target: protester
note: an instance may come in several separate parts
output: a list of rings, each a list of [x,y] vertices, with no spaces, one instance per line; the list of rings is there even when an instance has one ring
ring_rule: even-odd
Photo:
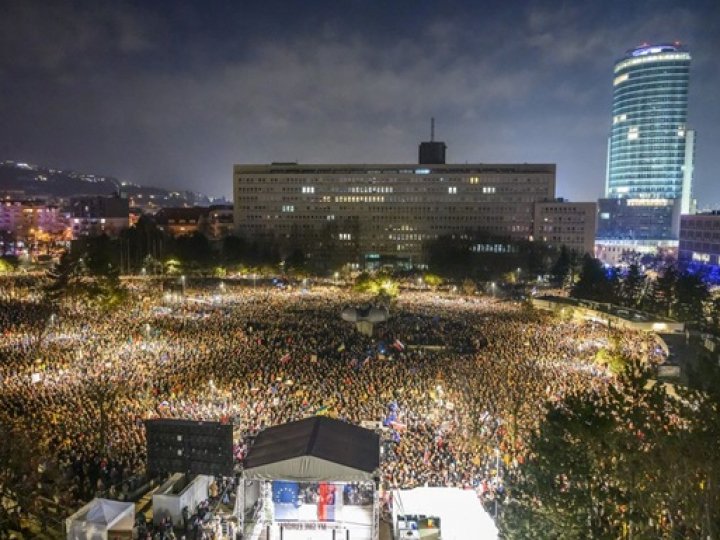
[[[369,300],[335,288],[303,292],[228,287],[221,292],[197,289],[180,302],[169,304],[158,298],[137,301],[132,308],[91,317],[81,309],[59,313],[38,345],[22,308],[2,311],[7,330],[0,340],[0,423],[12,430],[32,432],[33,452],[53,474],[42,494],[75,508],[96,495],[126,500],[142,485],[146,460],[144,419],[160,417],[231,422],[235,427],[235,456],[240,462],[256,434],[263,428],[317,414],[327,414],[352,423],[367,421],[383,424],[382,486],[386,489],[429,485],[471,488],[487,499],[502,489],[501,473],[524,459],[528,437],[540,425],[546,404],[578,389],[605,389],[612,379],[607,371],[593,362],[598,351],[615,341],[627,356],[655,362],[663,355],[649,335],[586,323],[564,322],[513,303],[478,297],[443,296],[430,293],[404,293],[391,308],[391,319],[375,327],[374,338],[366,337],[340,318],[342,308]]]

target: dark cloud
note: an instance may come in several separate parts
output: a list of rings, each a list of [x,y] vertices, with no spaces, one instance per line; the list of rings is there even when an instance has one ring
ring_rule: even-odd
[[[627,2],[447,2],[318,2],[212,3],[52,3],[10,2],[0,22],[0,156],[119,175],[139,182],[201,190],[217,195],[231,193],[231,164],[297,159],[306,162],[392,162],[416,160],[416,143],[428,136],[430,115],[437,118],[438,134],[448,143],[450,160],[461,162],[557,162],[560,194],[576,200],[597,198],[603,190],[607,136],[610,122],[612,62],[627,49],[645,40],[681,40],[689,43],[694,59],[691,86],[691,122],[698,130],[696,190],[701,203],[720,203],[720,188],[715,181],[713,148],[720,144],[717,59],[720,11],[714,1],[677,4],[661,1]]]

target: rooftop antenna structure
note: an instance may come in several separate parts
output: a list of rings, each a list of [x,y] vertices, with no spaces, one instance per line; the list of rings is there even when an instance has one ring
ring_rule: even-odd
[[[431,117],[431,134],[430,141],[426,142],[422,142],[419,146],[419,155],[418,164],[446,164],[445,160],[446,146],[444,142],[436,141],[434,137],[435,133],[435,121],[434,117]]]

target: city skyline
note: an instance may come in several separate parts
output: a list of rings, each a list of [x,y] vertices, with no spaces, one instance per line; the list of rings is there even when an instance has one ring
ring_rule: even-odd
[[[147,185],[200,190],[212,195],[231,195],[232,164],[298,160],[302,163],[407,163],[416,160],[417,142],[428,139],[430,116],[437,118],[436,138],[448,143],[448,163],[557,162],[558,194],[576,201],[598,199],[603,193],[613,87],[609,82],[614,64],[627,50],[643,42],[681,41],[693,52],[688,125],[698,131],[694,191],[699,207],[720,205],[720,192],[712,149],[720,143],[720,107],[713,93],[719,82],[712,55],[720,48],[720,8],[712,1],[698,1],[680,8],[667,1],[635,3],[597,2],[581,7],[550,2],[473,4],[458,2],[445,3],[442,13],[431,3],[399,3],[390,8],[351,1],[340,7],[326,1],[300,5],[275,2],[240,7],[227,3],[205,9],[198,3],[168,4],[8,3],[0,29],[0,69],[4,99],[0,106],[0,158],[111,175]]]

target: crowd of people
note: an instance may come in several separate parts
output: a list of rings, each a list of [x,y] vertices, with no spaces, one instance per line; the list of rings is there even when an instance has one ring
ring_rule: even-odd
[[[56,315],[42,335],[30,336],[21,301],[12,298],[13,310],[2,310],[4,332],[0,340],[0,428],[25,442],[42,479],[27,489],[72,510],[96,495],[129,500],[145,481],[145,419],[160,417],[232,422],[235,429],[235,456],[240,463],[258,432],[263,428],[317,414],[327,414],[351,423],[372,422],[383,425],[382,487],[453,486],[475,489],[481,497],[493,497],[501,486],[501,472],[523,460],[526,441],[542,420],[545,404],[574,391],[605,388],[612,376],[594,362],[596,354],[613,340],[629,356],[655,362],[663,354],[650,335],[615,329],[589,323],[565,322],[518,304],[487,297],[405,291],[391,306],[389,321],[378,324],[372,337],[367,337],[339,317],[343,308],[370,300],[334,287],[303,291],[226,286],[221,290],[189,289],[180,302],[166,303],[160,295],[141,290],[133,293],[130,306],[110,313],[88,313],[76,308]]]

